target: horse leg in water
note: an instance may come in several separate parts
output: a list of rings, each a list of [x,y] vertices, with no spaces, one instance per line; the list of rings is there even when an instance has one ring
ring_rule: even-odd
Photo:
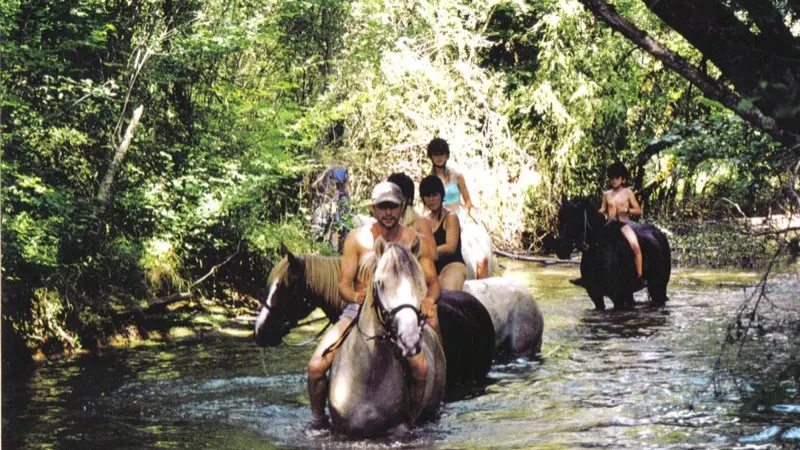
[[[413,421],[421,415],[421,412],[425,405],[425,393],[427,385],[427,373],[428,371],[427,362],[424,356],[424,350],[418,354],[406,359],[409,365],[411,376],[409,391],[410,403],[410,414],[409,423],[413,423]]]
[[[312,427],[317,428],[324,427],[327,423],[327,418],[325,412],[325,405],[328,394],[328,381],[326,373],[332,364],[336,350],[325,353],[327,349],[336,343],[353,320],[343,315],[331,329],[327,331],[320,341],[315,350],[308,365],[307,372],[308,377],[307,386],[310,404],[312,412]]]
[[[587,293],[594,304],[597,310],[606,310],[604,296],[599,284],[595,270],[594,262],[596,258],[596,251],[592,249],[583,254],[580,264],[581,282],[582,286],[586,289]]]

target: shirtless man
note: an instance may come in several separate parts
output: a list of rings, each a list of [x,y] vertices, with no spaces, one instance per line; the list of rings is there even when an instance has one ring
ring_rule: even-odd
[[[372,253],[375,240],[381,235],[387,242],[410,245],[419,234],[412,229],[399,224],[402,201],[402,194],[400,189],[395,183],[383,182],[375,186],[372,193],[370,209],[377,222],[354,229],[347,236],[344,243],[339,286],[340,294],[348,303],[339,319],[323,337],[314,352],[308,366],[308,391],[312,412],[312,421],[310,426],[315,429],[327,427],[328,421],[325,411],[328,387],[327,372],[332,364],[336,351],[324,352],[333,344],[338,341],[347,327],[356,317],[358,309],[365,299],[367,285],[361,280],[357,279],[358,268],[362,261]],[[421,247],[418,260],[424,272],[427,286],[427,294],[422,300],[420,310],[427,319],[427,324],[438,333],[438,319],[436,303],[439,297],[440,290],[433,260],[435,250],[424,239],[420,239]],[[423,404],[427,365],[423,352],[407,359],[411,375],[410,393],[412,417],[416,417]]]
[[[620,162],[615,162],[608,167],[607,172],[612,189],[605,192],[603,196],[600,212],[610,220],[618,221],[626,224],[620,229],[633,250],[638,283],[641,287],[643,283],[642,274],[642,255],[637,236],[630,225],[632,215],[640,215],[642,211],[632,190],[624,185],[628,176],[627,168]]]

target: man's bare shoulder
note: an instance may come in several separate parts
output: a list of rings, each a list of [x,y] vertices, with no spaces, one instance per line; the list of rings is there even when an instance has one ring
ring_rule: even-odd
[[[354,229],[349,232],[347,239],[352,240],[356,245],[359,251],[359,254],[363,252],[363,250],[370,250],[373,246],[374,242],[374,238],[371,229],[372,225],[365,225]]]
[[[408,229],[409,232],[407,236],[404,240],[404,244],[410,245],[413,241],[415,237],[419,239],[421,244],[420,253],[420,258],[432,258],[435,254],[436,250],[435,246],[432,246],[432,242],[422,233],[416,230],[412,229]]]

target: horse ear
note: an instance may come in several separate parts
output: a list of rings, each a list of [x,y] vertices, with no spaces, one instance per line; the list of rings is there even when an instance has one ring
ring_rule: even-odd
[[[415,236],[414,240],[411,245],[410,248],[411,252],[414,256],[415,258],[419,258],[420,253],[421,249],[421,242],[418,236]]]
[[[291,252],[290,252],[287,248],[285,257],[287,258],[290,268],[294,270],[294,271],[301,270],[302,270],[303,266],[303,265],[302,261],[298,258]]]
[[[290,252],[289,250],[283,242],[280,245],[279,251],[279,255],[282,257],[286,257]]]
[[[380,258],[383,254],[386,248],[387,244],[386,240],[381,236],[379,236],[375,242],[374,247],[374,251],[376,258]]]

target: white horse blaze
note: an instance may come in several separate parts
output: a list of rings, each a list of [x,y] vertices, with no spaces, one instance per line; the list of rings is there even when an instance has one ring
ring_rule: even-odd
[[[269,293],[265,302],[266,307],[262,307],[257,318],[255,323],[256,333],[258,332],[259,325],[264,323],[268,317],[270,312],[271,305],[271,301],[277,289],[277,281],[271,285]]]

